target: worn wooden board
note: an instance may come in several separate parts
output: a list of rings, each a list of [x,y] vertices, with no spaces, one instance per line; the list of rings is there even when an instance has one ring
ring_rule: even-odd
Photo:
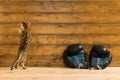
[[[78,23],[78,24],[71,23],[67,24],[69,23],[62,24],[64,23],[54,23],[52,24],[48,23],[50,24],[42,23],[41,24],[37,23],[35,24],[31,22],[31,30],[30,30],[32,34],[38,34],[36,35],[47,34],[45,35],[50,34],[72,34],[76,35],[74,34],[80,34],[82,35],[87,34],[91,35],[89,34],[98,35],[96,34],[101,35],[99,34],[103,35],[107,34],[106,35],[110,34],[109,35],[111,34],[114,35],[114,34],[116,35],[120,34],[120,26],[119,22],[118,24],[92,24],[86,23],[82,24]],[[19,35],[18,32],[18,30],[17,30],[19,27],[20,22],[18,23],[11,23],[5,24],[7,23],[3,24],[1,22],[0,27],[0,35],[4,35],[3,38],[6,35],[15,35],[15,34]]]
[[[106,14],[102,13],[104,14],[97,14],[81,13],[0,13],[0,18],[1,16],[0,21],[0,23],[7,23],[14,22],[12,23],[17,22],[27,21],[35,23],[119,23],[120,19],[120,15],[118,14],[108,14],[110,13]]]
[[[117,4],[117,1],[114,0],[104,1],[99,0],[95,1],[89,0],[91,1],[87,0],[88,1],[82,0],[62,0],[64,1],[60,0],[57,1],[53,0],[55,1],[50,0],[52,1],[48,0],[49,1],[45,0],[39,0],[41,1],[30,0],[32,1],[28,0],[23,1],[19,0],[14,0],[6,1],[5,3],[5,0],[0,2],[1,3],[0,8],[0,12],[20,12],[24,13],[29,12],[58,12],[56,13],[61,12],[73,12],[88,13],[109,13],[107,12],[112,13],[117,13],[119,9],[120,8],[115,8],[119,6],[115,4]],[[93,4],[94,2],[94,6]],[[66,2],[67,1],[69,2]]]
[[[91,70],[87,69],[87,70],[80,69],[76,69],[62,68],[56,68],[40,67],[29,67],[25,70],[22,70],[21,68],[17,70],[16,69],[12,71],[9,70],[11,69],[7,68],[9,67],[3,68],[4,67],[0,68],[0,72],[1,74],[0,76],[2,80],[10,80],[8,79],[17,80],[42,80],[40,79],[45,80],[49,80],[47,79],[56,80],[73,80],[77,79],[78,80],[78,79],[87,80],[91,79],[94,80],[120,80],[119,73],[120,75],[120,68],[118,67],[108,67],[107,69],[103,70]]]
[[[88,44],[102,44],[115,45],[119,45],[120,40],[119,36],[120,38],[120,35],[59,35],[56,34],[52,35],[33,35],[32,38],[31,44],[37,45],[44,44],[56,44],[54,45],[58,44],[56,45],[65,44],[72,44],[77,43],[86,44],[90,45]],[[6,36],[0,35],[0,44],[19,44],[19,37],[18,35],[16,36],[11,35],[9,36],[10,35]]]
[[[32,55],[44,55],[42,56],[51,55],[61,55],[65,49],[66,49],[67,45],[31,45],[29,50],[29,54]],[[0,45],[1,46],[0,49],[0,55],[6,55],[4,54],[9,55],[17,55],[17,49],[20,47],[17,45]],[[117,52],[120,50],[120,46],[118,45],[113,45],[109,46],[111,45],[106,45],[113,55],[113,56],[117,56],[115,57],[120,56],[120,54]],[[85,45],[83,44],[85,50],[87,54],[89,54],[92,47],[92,45]]]

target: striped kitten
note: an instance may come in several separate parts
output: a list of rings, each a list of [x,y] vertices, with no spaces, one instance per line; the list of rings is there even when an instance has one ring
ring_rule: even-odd
[[[11,66],[11,70],[13,70],[14,66],[16,68],[18,68],[20,63],[21,63],[21,64],[24,70],[25,69],[26,69],[25,65],[27,56],[27,53],[30,46],[31,36],[31,34],[29,30],[30,28],[30,23],[22,22],[21,27],[20,25],[19,32],[21,33],[20,38],[20,45],[18,50],[18,54],[15,60],[12,64]]]

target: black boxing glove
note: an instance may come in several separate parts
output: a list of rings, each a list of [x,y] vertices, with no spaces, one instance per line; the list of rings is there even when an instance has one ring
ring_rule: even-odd
[[[94,69],[104,69],[105,68],[111,63],[112,59],[112,55],[105,46],[101,45],[94,45],[92,48],[91,52],[90,53],[89,59],[90,63],[90,67]]]

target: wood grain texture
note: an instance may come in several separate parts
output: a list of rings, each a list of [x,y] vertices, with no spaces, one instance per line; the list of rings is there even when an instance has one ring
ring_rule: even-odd
[[[31,46],[28,53],[30,55],[42,55],[40,56],[44,55],[42,56],[51,55],[62,55],[64,50],[66,49],[67,45],[38,45],[36,46]],[[0,55],[17,55],[17,49],[20,47],[17,45],[11,45],[13,46],[9,45],[1,45],[0,50]],[[115,57],[120,56],[120,54],[118,52],[120,48],[119,44],[118,46],[116,45],[112,46],[114,45],[111,46],[109,45],[105,45],[109,48],[109,52],[110,50],[113,55],[113,56],[117,56]],[[89,54],[91,49],[92,45],[87,46],[89,45],[83,45],[87,54]]]
[[[103,44],[107,45],[105,44],[110,45],[120,45],[120,39],[117,37],[120,37],[120,35],[59,35],[55,34],[53,35],[33,35],[32,39],[31,44],[35,45],[46,44],[53,44],[58,45],[63,44],[67,44],[67,45],[76,43],[89,44],[87,45],[92,44]],[[10,35],[10,36],[8,35],[7,37],[2,35],[0,35],[0,44],[11,44],[9,43],[14,44],[19,44],[19,36]]]
[[[110,66],[120,66],[120,58],[119,60],[120,54],[119,55],[120,45],[120,16],[119,12],[120,6],[120,1],[118,0],[0,0],[0,66],[10,66],[10,65],[17,55],[17,50],[19,47],[19,34],[17,30],[20,25],[19,25],[22,21],[26,21],[31,22],[31,27],[32,39],[31,46],[29,50],[28,55],[27,66],[55,66],[64,67],[63,61],[62,58],[62,54],[63,52],[69,44],[80,43],[84,46],[88,58],[92,45],[97,44],[103,44],[107,46],[111,52],[113,56],[113,60]]]
[[[0,23],[8,23],[13,22],[11,23],[18,22],[27,21],[35,23],[119,23],[120,19],[120,18],[119,14],[114,15],[116,14],[111,15],[113,14],[95,14],[81,13],[82,14],[78,13],[0,13],[0,17],[3,17],[1,18],[0,19]]]
[[[49,24],[51,23],[45,24],[47,23],[40,23],[42,24],[36,23],[37,24],[32,23],[31,26],[31,33],[34,35],[39,35],[52,34],[52,35],[56,34],[60,35],[61,33],[61,35],[66,34],[70,35],[71,34],[77,35],[79,34],[83,35],[81,34],[86,35],[86,34],[89,35],[112,35],[110,34],[115,35],[119,35],[120,33],[120,24],[92,24],[86,23],[82,24],[78,23],[78,24],[71,23],[67,24],[69,23],[62,24],[64,23],[57,23]],[[15,35],[19,36],[18,31],[17,29],[19,28],[19,24],[21,23],[9,23],[5,24],[7,23],[2,24],[1,22],[0,27],[0,35],[4,35],[8,36]]]
[[[1,75],[0,76],[2,80],[6,80],[10,79],[15,80],[41,80],[41,79],[44,80],[49,80],[47,79],[56,80],[73,80],[78,79],[89,80],[91,78],[93,80],[97,80],[95,79],[100,80],[120,80],[119,73],[120,75],[120,68],[118,67],[108,67],[107,69],[103,70],[92,70],[76,69],[60,68],[56,68],[40,67],[29,67],[25,70],[20,69],[22,68],[16,70],[16,69],[12,71],[10,71],[8,67],[2,67],[1,69],[0,67],[0,71]]]
[[[27,0],[29,1],[25,0],[28,2],[16,0],[15,2],[7,1],[9,2],[4,2],[5,0],[2,2],[1,3],[0,8],[0,12],[23,12],[21,13],[30,12],[58,12],[56,13],[61,12],[74,12],[89,13],[108,13],[106,12],[112,13],[116,13],[119,8],[116,9],[115,7],[119,6],[118,5],[114,5],[118,3],[114,1],[110,2],[112,1],[81,1],[77,0],[79,1],[71,0],[72,1],[68,0],[68,2],[65,2],[65,0],[63,1],[44,1],[46,0],[41,1],[37,1],[33,0],[34,1]],[[111,3],[115,2],[114,3],[114,4]],[[94,6],[93,4],[94,2]],[[84,6],[84,10],[83,8]]]
[[[56,80],[73,80],[78,79],[89,80],[91,78],[93,80],[97,80],[95,79],[100,80],[120,80],[119,73],[120,75],[120,68],[118,67],[109,67],[104,70],[92,70],[86,69],[88,70],[82,69],[76,69],[60,68],[56,68],[40,67],[29,67],[25,70],[23,70],[20,68],[21,69],[16,69],[12,71],[9,71],[11,70],[7,67],[2,67],[1,69],[0,67],[0,71],[1,75],[0,76],[2,80],[6,80],[10,79],[15,80],[41,80],[41,79],[44,80],[49,80],[47,79]]]

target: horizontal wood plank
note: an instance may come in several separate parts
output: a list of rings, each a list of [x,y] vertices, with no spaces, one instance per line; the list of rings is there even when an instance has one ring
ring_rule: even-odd
[[[65,50],[68,45],[40,45],[36,46],[31,46],[28,53],[30,54],[28,55],[34,55],[32,54],[37,55],[44,55],[42,56],[50,55],[54,55],[52,56],[57,55],[62,55],[63,51]],[[17,55],[17,51],[19,47],[19,45],[0,45],[1,46],[0,49],[0,55]],[[113,55],[117,57],[118,56],[120,56],[120,54],[118,52],[120,48],[120,46],[116,45],[115,47],[115,45],[109,46],[111,45],[106,45],[108,48],[113,54]],[[84,47],[87,54],[89,54],[92,47],[92,45],[85,45],[83,44]]]
[[[34,23],[119,23],[120,19],[120,15],[118,14],[93,14],[81,13],[83,14],[77,13],[23,13],[25,14],[21,13],[23,14],[19,13],[0,13],[0,18],[1,16],[0,21],[0,23],[7,23],[14,22],[12,23],[17,22],[28,21]]]
[[[62,44],[71,44],[75,43],[90,44],[101,44],[116,45],[120,45],[119,43],[120,41],[120,35],[34,35],[33,34],[31,43],[32,45],[51,44],[59,45]],[[9,44],[7,45],[12,44],[19,44],[19,36],[13,36],[15,35],[11,36],[13,35],[9,36],[4,36],[0,35],[0,44]]]
[[[37,0],[37,2],[33,1],[32,2],[28,0],[27,2],[25,1],[14,0],[17,2],[10,2],[12,1],[5,2],[1,2],[0,8],[0,12],[22,12],[20,13],[29,12],[73,12],[88,13],[111,13],[113,14],[118,12],[120,11],[118,11],[120,7],[115,4],[118,2],[112,1],[84,1],[70,0],[72,1],[68,0],[70,2],[65,2],[65,0],[63,1],[47,1],[47,2],[43,0],[43,1],[38,2]],[[115,2],[114,4],[112,3]],[[117,7],[119,8],[116,8]]]
[[[53,64],[58,64],[56,66],[60,65],[58,66],[60,67],[64,67],[65,66],[63,60],[63,59],[60,55],[56,56],[49,56],[45,55],[47,56],[43,56],[35,55],[36,56],[32,55],[28,55],[27,60],[27,61],[26,65],[31,66],[37,66],[35,65],[40,66],[47,66],[45,65],[50,66],[51,66],[52,68]],[[16,56],[14,55],[7,56],[3,55],[4,56],[0,56],[1,57],[0,60],[0,66],[4,66],[2,65],[6,66],[10,66],[12,63],[16,58]],[[120,63],[118,61],[120,56],[118,57],[117,57],[113,55],[113,59],[111,64],[109,65],[112,66],[120,66]],[[8,60],[9,57],[9,62]],[[88,60],[87,63],[89,62]],[[4,59],[4,63],[3,61]]]
[[[120,67],[109,67],[103,70],[98,70],[82,69],[76,69],[64,68],[60,68],[56,67],[58,68],[52,67],[54,68],[48,67],[27,67],[27,69],[26,70],[22,70],[22,68],[18,69],[15,69],[12,71],[11,72],[9,67],[1,67],[0,70],[1,74],[0,76],[2,80],[10,80],[8,79],[15,80],[39,80],[43,79],[41,80],[49,80],[47,79],[56,80],[74,80],[76,79],[81,80],[79,79],[86,80],[90,80],[88,79],[95,80],[109,80],[107,79],[112,80],[120,80],[120,75],[119,77],[120,72],[118,71],[120,71]]]
[[[32,62],[41,63],[51,63],[49,62],[54,63],[58,63],[56,62],[60,63],[63,63],[63,59],[62,55],[53,55],[55,56],[51,55],[45,55],[47,56],[39,55],[30,55],[28,54],[27,58],[27,62],[29,62],[34,63]],[[5,59],[9,58],[9,59],[11,62],[7,61],[9,60],[4,60],[4,62],[12,63],[13,60],[14,61],[16,59],[17,55],[6,55],[8,56],[4,55],[0,55],[1,59],[0,57],[1,62],[4,58]],[[119,58],[120,56],[114,56],[113,54],[113,58],[112,62],[114,63],[118,63],[118,60],[120,60]],[[88,64],[89,62],[89,60],[87,60],[87,62]],[[88,59],[89,56],[87,56],[87,58]],[[111,64],[112,66],[112,63]],[[120,64],[120,63],[119,62],[119,64]]]
[[[117,34],[116,35],[120,34],[120,24],[71,24],[73,23],[67,24],[58,23],[56,24],[35,24],[31,23],[31,30],[30,30],[32,34],[45,34],[43,35],[47,34],[45,35],[50,34],[84,34],[82,35],[87,34],[102,34],[106,35],[105,34],[107,35],[110,34],[108,35],[113,34],[111,35],[115,34],[113,35]],[[18,29],[20,25],[19,25],[20,23],[12,23],[8,24],[0,24],[0,35],[5,35],[3,36],[7,35],[5,36],[14,35],[19,35],[18,32],[18,30],[16,29]]]

